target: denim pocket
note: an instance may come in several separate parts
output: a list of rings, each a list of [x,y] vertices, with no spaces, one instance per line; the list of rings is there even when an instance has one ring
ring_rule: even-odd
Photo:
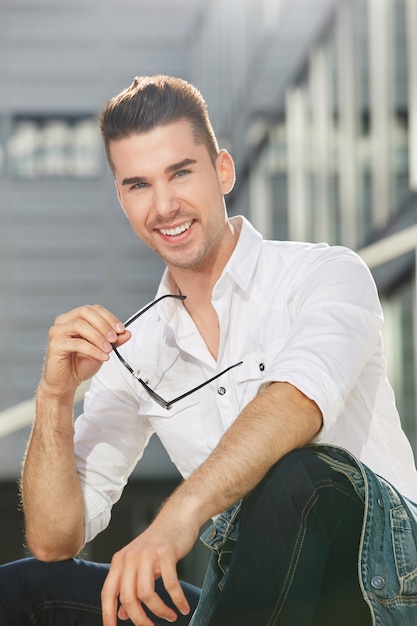
[[[241,506],[241,500],[229,509],[220,515],[208,529],[204,532],[200,538],[205,545],[209,547],[217,561],[218,570],[217,583],[218,589],[222,590],[228,573],[234,548],[239,536],[239,514]]]
[[[392,508],[390,513],[391,523],[391,528],[396,568],[400,583],[402,595],[417,595],[417,551],[416,542],[413,533],[412,523],[410,522],[409,515],[405,507],[401,505]]]
[[[236,539],[229,539],[223,545],[218,552],[218,558],[217,560],[218,566],[223,575],[219,579],[218,584],[218,588],[222,591],[224,587],[227,578],[235,545],[236,545]]]

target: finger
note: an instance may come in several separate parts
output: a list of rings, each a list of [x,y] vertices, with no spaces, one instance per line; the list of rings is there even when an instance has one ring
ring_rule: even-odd
[[[64,343],[69,342],[75,345],[77,339],[84,341],[96,347],[101,349],[110,342],[106,336],[101,330],[97,328],[89,322],[81,318],[76,318],[65,324],[55,325],[50,328],[50,344],[55,342],[58,348]]]
[[[164,586],[172,601],[182,615],[188,615],[190,611],[190,607],[185,595],[182,587],[179,581],[175,565],[168,563],[164,563],[161,569],[161,576]]]
[[[147,616],[137,595],[136,589],[137,569],[128,562],[124,557],[123,551],[113,555],[111,566],[101,592],[102,610],[103,626],[116,626],[117,622],[117,616],[123,620],[129,618],[137,626],[154,626],[154,624]],[[120,607],[118,607],[120,599]]]
[[[58,358],[63,357],[73,353],[100,361],[108,360],[112,348],[110,342],[97,331],[82,320],[78,320],[69,326],[52,327],[49,332],[49,338],[48,355],[54,355]]]
[[[136,582],[138,575],[137,569],[132,563],[132,566],[125,562],[123,568],[123,573],[119,596],[120,606],[118,613],[120,619],[130,618],[135,626],[154,626],[154,622],[148,617],[144,609],[143,600],[138,594],[136,587]],[[168,621],[176,618],[175,612],[173,618]],[[168,613],[168,619],[172,613]]]
[[[124,324],[114,315],[106,309],[100,305],[86,305],[67,313],[61,315],[56,318],[55,323],[58,326],[71,324],[78,319],[83,319],[99,331],[111,342],[120,341],[120,337],[128,338],[131,334],[125,328]]]
[[[141,604],[136,595],[135,586],[135,573],[130,574],[129,569],[117,553],[113,557],[111,566],[102,589],[101,596],[103,626],[117,626],[117,617],[123,620],[130,618],[135,626],[154,626],[153,622],[149,620],[145,613]]]
[[[104,330],[107,339],[117,346],[119,346],[126,342],[131,336],[131,332],[126,329],[124,324],[114,315],[102,306],[98,305],[94,305],[93,310],[103,317],[107,324],[109,324],[110,328]],[[114,333],[116,333],[116,338],[114,338]],[[110,337],[112,338],[110,341]]]
[[[50,329],[49,337],[50,343],[65,352],[76,352],[94,358],[102,359],[104,356],[98,352],[104,352],[106,356],[111,352],[113,343],[123,344],[131,335],[129,331],[124,331],[122,335],[118,335],[104,322],[100,316],[95,316],[90,314],[89,319],[82,317],[73,318],[67,321],[56,324]],[[79,339],[83,341],[76,341]]]
[[[141,603],[138,599],[137,599],[130,603],[127,609],[124,605],[120,605],[118,613],[118,618],[121,620],[125,620],[129,619],[136,626],[155,626],[155,623],[147,616]]]
[[[142,559],[141,566],[140,575],[137,575],[137,583],[136,594],[139,599],[153,614],[170,622],[177,620],[177,614],[171,607],[167,606],[160,596],[155,590],[155,572],[157,569],[152,564],[152,562],[149,563]],[[124,603],[125,608],[129,608]]]
[[[118,612],[118,618],[122,620],[126,620],[129,619],[129,616],[127,612],[124,608],[123,605],[120,605]]]
[[[101,596],[102,612],[103,626],[117,626],[118,595],[118,591],[120,583],[120,575],[110,568],[109,572],[102,588]]]

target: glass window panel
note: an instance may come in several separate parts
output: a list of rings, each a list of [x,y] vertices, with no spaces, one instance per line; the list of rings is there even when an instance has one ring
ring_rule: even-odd
[[[410,441],[417,456],[416,391],[416,367],[414,347],[415,346],[414,309],[415,289],[413,281],[407,281],[383,300],[385,319],[383,332],[387,358],[389,378],[395,392],[397,405],[403,427]]]
[[[393,0],[392,18],[393,56],[393,78],[392,93],[393,109],[392,113],[391,162],[391,168],[393,180],[394,204],[398,207],[403,203],[409,192],[409,161],[408,138],[409,127],[408,110],[408,68],[406,26],[406,11],[405,0]]]
[[[270,176],[271,197],[273,198],[272,239],[285,240],[289,239],[287,214],[288,210],[288,182],[286,172],[278,172]]]
[[[102,153],[101,142],[95,118],[89,117],[68,118],[64,117],[26,117],[15,119],[11,133],[6,143],[6,155],[8,170],[11,175],[21,178],[55,178],[60,177],[91,178],[99,175],[102,168]]]
[[[400,413],[405,430],[414,448],[417,453],[416,412],[415,366],[416,368],[414,349],[415,342],[413,339],[415,330],[413,326],[413,321],[414,287],[412,281],[405,285],[400,294],[401,302],[401,310],[402,340],[401,344],[402,350],[403,372],[403,376],[399,406]]]
[[[370,78],[369,55],[369,27],[368,4],[365,0],[354,0],[354,49],[356,53],[356,105],[357,125],[356,149],[358,185],[357,193],[358,221],[358,243],[361,244],[367,240],[372,231],[372,204],[373,200],[372,187],[371,160],[370,111],[370,99],[369,90]]]

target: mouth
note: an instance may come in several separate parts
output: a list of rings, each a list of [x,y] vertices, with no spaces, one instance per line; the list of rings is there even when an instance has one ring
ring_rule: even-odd
[[[167,229],[161,228],[160,227],[159,232],[165,236],[170,236],[172,237],[180,235],[185,232],[190,228],[193,223],[193,220],[188,221],[183,224],[174,228]]]

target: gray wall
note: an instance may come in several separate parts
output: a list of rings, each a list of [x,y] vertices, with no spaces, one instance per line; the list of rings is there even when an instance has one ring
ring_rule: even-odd
[[[91,177],[42,177],[35,179],[18,177],[13,172],[7,159],[6,146],[13,132],[16,116],[24,117],[97,116],[107,99],[130,83],[136,74],[170,73],[188,77],[188,56],[186,51],[203,3],[198,0],[169,2],[85,0],[3,0],[0,4],[0,404],[0,410],[32,397],[40,376],[48,329],[57,314],[86,303],[100,303],[124,319],[153,297],[163,266],[160,260],[133,235],[116,199],[113,180],[101,151],[98,173]],[[20,463],[28,433],[26,429],[0,440],[0,478],[18,477]],[[158,463],[145,464],[145,471],[154,475]],[[166,471],[170,473],[170,464],[165,464]],[[149,457],[155,459],[156,450]]]

